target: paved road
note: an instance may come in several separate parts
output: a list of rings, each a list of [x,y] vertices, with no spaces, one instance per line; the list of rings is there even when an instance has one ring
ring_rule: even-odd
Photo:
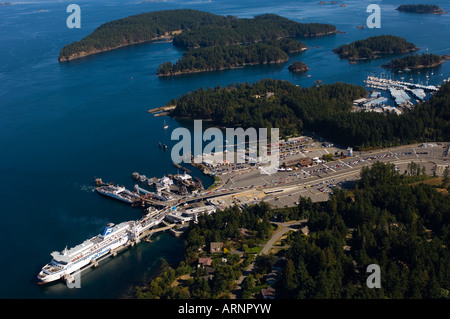
[[[305,220],[294,221],[283,223],[274,223],[279,226],[278,227],[276,231],[272,234],[272,236],[268,242],[265,245],[259,254],[259,255],[266,254],[268,253],[273,246],[283,235],[292,230],[292,231],[296,231],[299,229],[294,227],[307,222],[307,219],[303,219]]]
[[[298,226],[307,222],[307,219],[302,219],[304,220],[293,221],[282,223],[273,223],[279,226],[272,235],[268,242],[265,245],[258,255],[267,254],[276,242],[284,235],[288,232],[292,230],[292,231],[296,231],[299,229],[294,226]],[[254,261],[252,261],[249,266],[245,269],[240,277],[236,282],[238,288],[234,292],[234,298],[241,293],[241,285],[245,278],[253,271],[254,265]]]

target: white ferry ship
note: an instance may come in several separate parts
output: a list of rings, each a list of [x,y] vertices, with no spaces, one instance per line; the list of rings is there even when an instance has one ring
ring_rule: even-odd
[[[96,189],[100,194],[117,199],[118,200],[131,204],[140,198],[139,194],[134,193],[128,190],[124,187],[108,185],[104,186],[98,187]]]
[[[38,279],[41,284],[50,282],[64,278],[65,275],[69,275],[81,269],[97,259],[105,255],[111,251],[123,245],[126,245],[133,230],[134,222],[124,222],[117,225],[109,224],[104,229],[103,233],[85,241],[81,244],[70,249],[65,249],[61,252],[56,252],[51,253],[52,258],[51,262],[44,266],[38,275]]]

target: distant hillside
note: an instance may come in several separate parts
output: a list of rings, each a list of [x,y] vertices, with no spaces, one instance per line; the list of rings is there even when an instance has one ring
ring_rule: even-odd
[[[135,15],[103,24],[82,40],[69,44],[62,48],[59,55],[59,62],[67,61],[129,45],[161,39],[173,39],[174,44],[186,49],[204,47],[235,44],[255,43],[261,41],[267,41],[290,37],[302,37],[319,36],[336,33],[336,27],[332,25],[313,23],[303,24],[276,15],[268,14],[259,16],[252,19],[240,19],[230,16],[222,16],[190,9],[159,11]]]

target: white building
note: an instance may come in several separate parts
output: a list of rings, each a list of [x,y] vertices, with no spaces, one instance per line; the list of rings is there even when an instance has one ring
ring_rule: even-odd
[[[348,156],[351,157],[353,156],[353,149],[350,147],[349,146],[347,150],[348,152]]]

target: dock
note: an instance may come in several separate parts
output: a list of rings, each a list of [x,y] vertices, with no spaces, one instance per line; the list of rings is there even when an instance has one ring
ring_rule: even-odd
[[[161,232],[163,232],[167,230],[171,229],[176,226],[174,225],[176,224],[169,224],[171,225],[164,226],[159,228],[146,230],[147,231],[142,232],[140,236],[140,240],[147,238],[153,235],[154,234]]]
[[[379,89],[383,90],[387,90],[392,87],[402,90],[411,89],[421,89],[427,92],[437,92],[440,88],[440,86],[428,85],[423,85],[415,83],[410,82],[406,82],[388,79],[385,79],[372,76],[368,76],[364,82],[370,87]]]
[[[148,110],[148,113],[150,113],[154,115],[155,116],[163,116],[167,115],[173,110],[176,108],[176,105],[168,105],[160,107],[159,107]]]

